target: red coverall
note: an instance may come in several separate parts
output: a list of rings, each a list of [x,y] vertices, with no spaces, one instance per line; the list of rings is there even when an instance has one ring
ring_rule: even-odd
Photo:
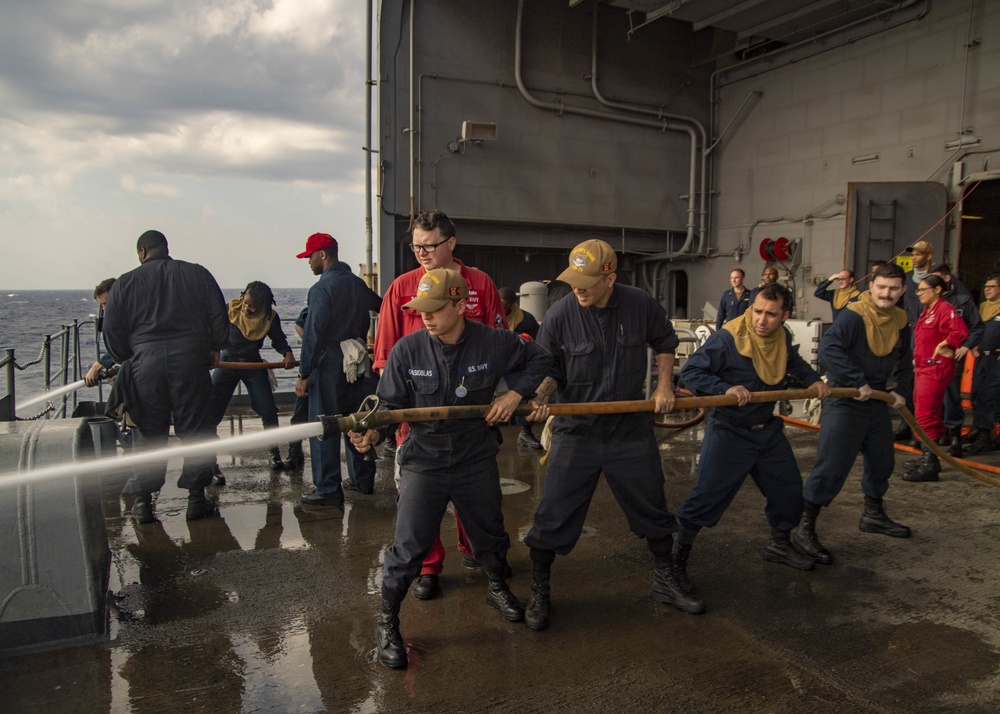
[[[968,337],[968,327],[949,302],[940,298],[935,304],[924,309],[914,326],[914,360],[915,368],[913,396],[916,420],[930,438],[936,441],[944,435],[943,416],[943,400],[945,391],[955,374],[956,364],[955,359],[933,354],[936,346],[945,340],[952,350],[958,349]]]
[[[385,364],[392,347],[401,337],[418,331],[424,327],[420,312],[402,309],[403,305],[416,297],[419,283],[426,271],[421,266],[396,278],[385,293],[380,311],[374,346],[373,370],[380,373]],[[467,267],[457,259],[453,258],[469,288],[465,317],[472,321],[507,330],[505,314],[496,286],[487,274],[477,269]],[[439,575],[443,569],[445,550],[438,535],[423,565],[419,575]],[[467,555],[473,554],[457,511],[455,512],[459,551]],[[408,424],[400,424],[397,440],[400,444],[409,431]]]

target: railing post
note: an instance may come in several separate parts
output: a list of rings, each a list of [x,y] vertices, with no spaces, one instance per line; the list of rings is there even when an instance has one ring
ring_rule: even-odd
[[[62,386],[69,385],[69,361],[70,341],[69,328],[64,323],[61,327],[60,371],[62,376]],[[57,415],[64,419],[67,415],[68,395],[62,396],[62,407],[61,412],[57,412]]]
[[[101,308],[99,315],[94,321],[95,331],[94,335],[95,345],[95,362],[99,361],[101,356],[100,341],[101,333],[103,308]],[[98,402],[103,403],[103,392],[104,380],[98,381]]]
[[[81,378],[81,358],[80,349],[79,322],[78,318],[74,318],[72,328],[73,350],[73,355],[72,359],[73,365],[73,376],[72,381],[75,382]],[[72,396],[73,412],[78,404],[78,391],[74,391]]]
[[[15,350],[12,348],[5,348],[4,366],[6,378],[6,396],[0,399],[0,421],[14,421],[16,416],[15,399]]]
[[[44,381],[43,385],[43,389],[47,391],[50,387],[51,383],[51,335],[46,334],[44,338],[43,343],[43,352],[44,356],[43,371],[43,377]]]

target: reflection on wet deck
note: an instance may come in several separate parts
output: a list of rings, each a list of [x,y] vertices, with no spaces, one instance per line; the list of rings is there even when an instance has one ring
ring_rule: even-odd
[[[107,642],[0,658],[0,711],[9,712],[341,712],[811,711],[992,712],[1000,706],[1000,600],[994,575],[999,540],[997,490],[948,471],[937,485],[894,482],[887,499],[892,515],[915,529],[909,542],[859,533],[859,465],[838,502],[821,514],[820,530],[836,564],[807,573],[763,562],[759,554],[767,538],[762,499],[752,484],[741,491],[720,526],[701,534],[689,569],[710,610],[694,618],[647,600],[652,565],[646,546],[632,535],[603,481],[592,504],[584,536],[571,556],[558,559],[553,572],[553,624],[544,634],[501,620],[485,605],[485,577],[462,567],[455,550],[455,520],[446,515],[441,534],[448,552],[439,600],[404,602],[401,627],[410,652],[410,670],[393,673],[376,663],[372,646],[383,551],[392,538],[395,509],[391,472],[382,462],[375,495],[348,493],[345,511],[301,508],[302,474],[269,472],[264,451],[220,460],[229,482],[219,490],[222,517],[186,523],[184,493],[168,485],[157,503],[159,523],[137,528],[125,517],[113,483],[105,489],[104,508],[113,555],[110,586],[114,595]],[[510,556],[515,594],[528,596],[531,564],[522,542],[544,482],[536,453],[517,447],[512,428],[500,456],[506,524],[515,540]],[[659,433],[670,505],[676,508],[694,483],[699,430]],[[813,465],[815,434],[791,431],[792,442],[803,470]]]

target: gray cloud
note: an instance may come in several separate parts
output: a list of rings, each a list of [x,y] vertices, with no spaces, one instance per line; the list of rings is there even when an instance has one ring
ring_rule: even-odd
[[[153,133],[172,134],[191,117],[224,113],[249,118],[268,118],[353,132],[352,145],[358,146],[357,106],[363,101],[364,18],[359,3],[342,0],[323,3],[283,0],[271,3],[242,0],[211,0],[201,3],[150,2],[134,4],[121,2],[76,3],[15,1],[5,5],[5,20],[0,35],[3,70],[0,83],[6,117],[45,127],[48,115],[56,115],[61,123],[78,114],[76,125],[65,128],[116,136],[143,136]],[[278,169],[274,180],[284,180],[285,171]],[[344,156],[331,147],[335,160]]]
[[[238,224],[241,243],[266,250],[276,234],[305,235],[316,230],[361,226],[363,213],[365,3],[360,0],[202,0],[196,3],[155,0],[6,0],[0,25],[0,212],[8,235],[73,235],[76,242],[128,244],[151,223],[192,236],[206,264],[215,261],[219,228]],[[79,265],[49,265],[32,250],[18,248],[0,268],[0,287],[16,287],[46,279],[68,287],[92,284],[89,271],[108,272],[107,258],[83,256]],[[284,221],[273,210],[292,201],[295,215]],[[294,263],[286,268],[299,285],[304,274]],[[357,263],[363,247],[359,246],[344,259]],[[284,204],[263,197],[283,196]]]

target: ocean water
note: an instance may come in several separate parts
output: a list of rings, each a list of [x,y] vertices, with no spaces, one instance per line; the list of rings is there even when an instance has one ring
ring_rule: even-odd
[[[100,309],[90,290],[66,290],[0,291],[0,348],[14,348],[16,362],[22,365],[37,359],[46,335],[52,335],[51,350],[51,383],[56,386],[63,383],[59,372],[61,343],[57,336],[63,325],[72,326],[75,319],[79,325],[81,369],[79,379],[97,358],[97,349],[95,341],[95,321]],[[308,288],[275,289],[276,310],[283,322],[283,327],[297,355],[299,340],[294,331],[293,322],[305,305]],[[15,370],[15,388],[18,401],[40,394],[44,386],[44,366],[40,363],[22,370]],[[97,400],[97,388],[84,388],[77,392],[80,400]],[[261,355],[268,361],[279,361],[277,354],[266,341]],[[227,300],[237,297],[243,288],[231,288],[222,290]],[[0,376],[0,395],[6,391],[5,376]],[[72,340],[69,345],[70,359],[74,356]],[[291,387],[279,383],[279,390],[285,391]],[[71,366],[67,381],[74,381]]]

